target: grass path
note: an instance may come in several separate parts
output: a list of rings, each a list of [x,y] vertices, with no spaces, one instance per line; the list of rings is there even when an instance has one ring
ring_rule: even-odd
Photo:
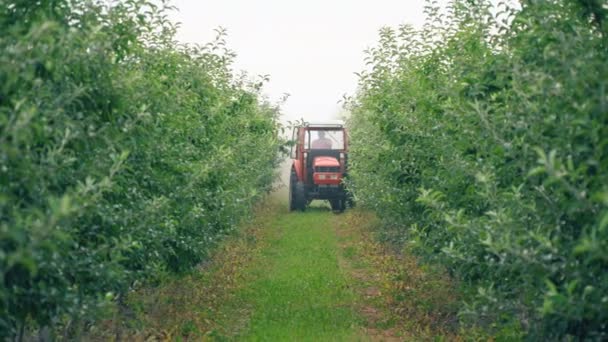
[[[328,207],[318,206],[303,212],[288,212],[286,205],[275,198],[270,198],[259,207],[255,216],[239,233],[227,239],[215,252],[209,261],[198,270],[186,276],[168,279],[161,287],[144,288],[132,294],[125,300],[126,306],[116,311],[113,318],[94,328],[84,340],[181,341],[386,341],[454,339],[453,287],[443,274],[420,268],[412,255],[396,253],[374,239],[371,228],[376,224],[374,216],[359,210],[351,210],[342,215],[334,215]]]
[[[357,299],[357,295],[350,286],[351,280],[340,266],[338,242],[332,223],[332,214],[327,209],[313,208],[304,213],[285,213],[266,228],[267,245],[248,271],[248,275],[252,281],[241,293],[240,301],[252,304],[252,313],[248,330],[241,336],[248,340],[351,340],[358,338],[360,319],[353,306]]]

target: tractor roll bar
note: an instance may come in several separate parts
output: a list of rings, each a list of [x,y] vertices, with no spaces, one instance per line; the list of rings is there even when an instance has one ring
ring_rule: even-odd
[[[304,127],[313,128],[317,128],[321,129],[325,128],[330,129],[340,128],[344,128],[344,125],[342,124],[308,124],[308,123],[304,125]]]

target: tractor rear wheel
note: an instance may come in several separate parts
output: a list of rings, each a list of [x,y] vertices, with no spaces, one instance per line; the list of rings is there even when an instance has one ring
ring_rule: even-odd
[[[305,188],[302,182],[298,181],[297,176],[293,169],[290,176],[289,195],[289,210],[292,211],[299,210],[304,211],[307,203],[305,193]]]
[[[342,212],[345,210],[346,206],[345,199],[341,198],[337,198],[339,199],[333,199],[329,200],[331,207],[332,211],[341,213]]]
[[[345,202],[345,206],[348,208],[354,208],[355,206],[355,201],[353,196],[349,191],[346,196]]]

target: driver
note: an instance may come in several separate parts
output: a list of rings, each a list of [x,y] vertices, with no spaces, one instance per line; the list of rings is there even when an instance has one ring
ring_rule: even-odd
[[[332,147],[332,141],[328,138],[325,137],[325,131],[318,131],[317,136],[318,134],[318,139],[314,140],[312,143],[311,148],[314,149],[331,149]]]

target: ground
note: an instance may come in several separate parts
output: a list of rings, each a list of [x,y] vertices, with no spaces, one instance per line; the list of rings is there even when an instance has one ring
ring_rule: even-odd
[[[190,275],[171,280],[160,286],[140,290],[130,295],[121,309],[116,311],[113,318],[92,329],[88,338],[100,340],[138,340],[143,341],[166,340],[233,340],[274,341],[289,340],[312,341],[391,341],[440,339],[459,340],[455,316],[455,285],[445,274],[432,268],[420,266],[417,260],[406,252],[377,242],[372,231],[378,223],[374,216],[362,209],[350,210],[340,215],[332,213],[326,203],[318,202],[305,212],[288,212],[284,199],[271,196],[259,205],[251,222],[244,223],[242,230],[218,248],[211,259]]]

